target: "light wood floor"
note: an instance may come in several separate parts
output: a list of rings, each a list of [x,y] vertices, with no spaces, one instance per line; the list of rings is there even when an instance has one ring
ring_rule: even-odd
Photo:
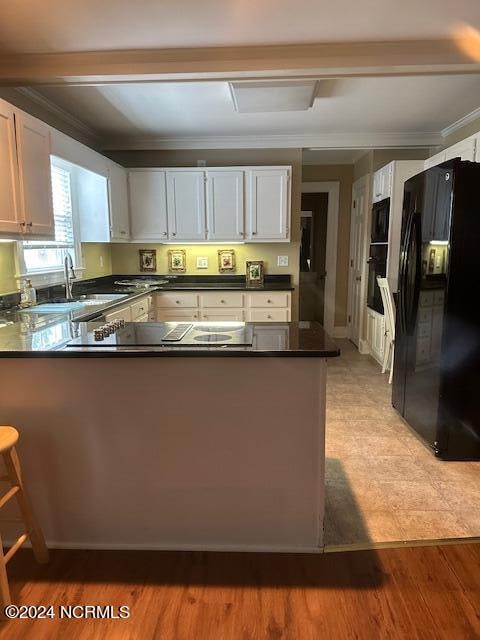
[[[21,551],[10,566],[10,578],[16,604],[73,604],[130,605],[131,617],[127,620],[16,620],[0,623],[0,640],[320,640],[477,640],[480,636],[480,545],[467,544],[311,555],[182,553],[148,552],[53,551],[49,566],[35,565],[30,550]]]
[[[377,363],[370,356],[361,356],[349,341],[341,341],[342,354],[340,358],[330,360],[328,365],[326,450],[327,454],[326,478],[327,484],[326,545],[363,544],[393,541],[471,537],[480,535],[480,462],[445,462],[436,459],[414,434],[391,406],[391,388]]]

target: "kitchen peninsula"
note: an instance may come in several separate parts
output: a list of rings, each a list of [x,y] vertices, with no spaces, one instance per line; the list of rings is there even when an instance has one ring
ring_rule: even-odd
[[[178,322],[117,323],[115,332],[97,341],[94,332],[103,326],[104,320],[76,323],[65,317],[56,324],[66,325],[66,342],[32,351],[28,338],[15,349],[5,348],[0,331],[0,401],[3,421],[17,426],[22,434],[22,457],[31,495],[50,547],[289,551],[321,551],[323,546],[325,393],[328,358],[340,354],[316,323],[182,322],[190,339],[167,343],[164,339]]]

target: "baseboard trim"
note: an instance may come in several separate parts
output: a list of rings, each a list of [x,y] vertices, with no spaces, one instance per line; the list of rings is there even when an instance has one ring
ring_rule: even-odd
[[[362,355],[366,355],[370,354],[370,351],[368,343],[366,340],[360,339],[359,342],[359,351]]]
[[[338,326],[334,327],[334,337],[337,338],[347,338],[348,336],[348,330],[347,326]]]

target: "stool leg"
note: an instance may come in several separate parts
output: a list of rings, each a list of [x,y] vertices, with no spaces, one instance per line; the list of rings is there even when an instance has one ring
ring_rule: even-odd
[[[1,620],[5,619],[4,609],[7,605],[11,604],[11,599],[6,567],[3,550],[3,542],[0,535],[0,618]]]
[[[24,486],[22,476],[20,463],[14,446],[9,450],[4,452],[3,455],[8,476],[12,485],[18,485],[20,489],[16,495],[25,525],[26,525],[35,558],[40,563],[48,563],[49,555],[42,532],[34,514],[29,498]]]

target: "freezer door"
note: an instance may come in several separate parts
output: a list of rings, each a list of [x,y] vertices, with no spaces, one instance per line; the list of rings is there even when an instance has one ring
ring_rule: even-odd
[[[418,203],[411,216],[409,234],[406,241],[403,281],[402,312],[403,327],[406,338],[404,408],[403,415],[412,428],[419,433],[439,455],[447,448],[446,434],[439,431],[440,381],[443,328],[444,322],[448,263],[449,257],[449,237],[453,175],[450,169],[435,167],[425,172],[425,176],[422,203]]]

